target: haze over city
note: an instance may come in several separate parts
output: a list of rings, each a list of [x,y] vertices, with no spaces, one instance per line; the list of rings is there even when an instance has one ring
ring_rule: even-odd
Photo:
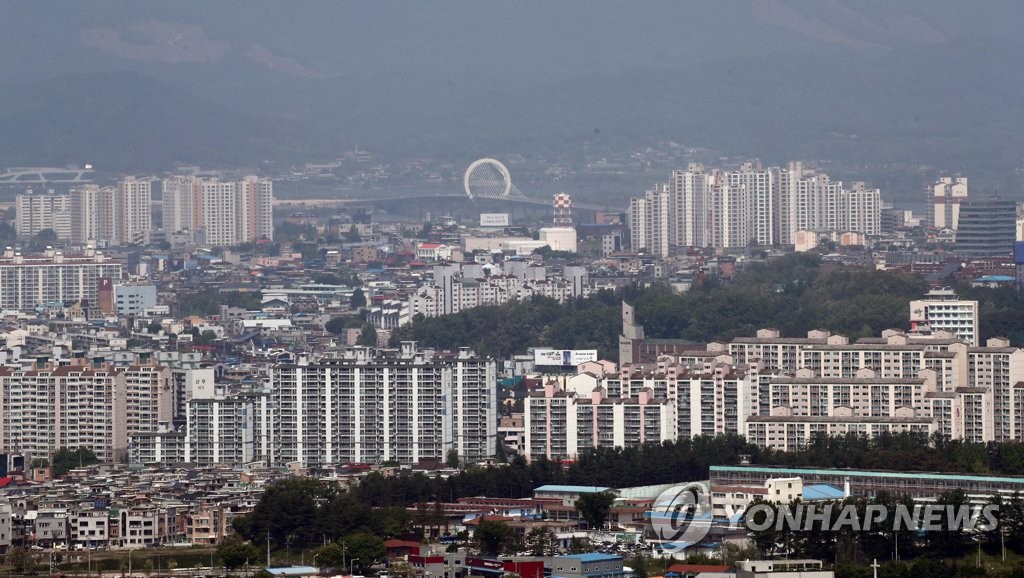
[[[1024,84],[1024,4],[944,0],[528,1],[7,1],[0,20],[0,548],[0,572],[13,576],[340,578],[871,578],[1024,576]]]
[[[1016,27],[1023,9],[1014,3],[925,2],[758,0],[728,3],[668,2],[637,6],[615,2],[383,2],[379,3],[175,2],[8,2],[0,29],[2,92],[1,133],[13,136],[0,147],[0,165],[90,163],[105,170],[168,170],[174,163],[253,166],[262,161],[319,163],[359,146],[392,161],[423,157],[465,164],[481,156],[519,155],[548,162],[584,162],[670,142],[728,157],[829,162],[837,166],[837,176],[870,179],[896,199],[917,198],[920,186],[942,172],[969,172],[979,188],[1014,195],[1021,182],[1024,118],[1016,98],[1024,84],[1017,58],[1023,49]],[[650,176],[623,179],[622,187],[649,186]],[[586,181],[575,194],[588,195]]]

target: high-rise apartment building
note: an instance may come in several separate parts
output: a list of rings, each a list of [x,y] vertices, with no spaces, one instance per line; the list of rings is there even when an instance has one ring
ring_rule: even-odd
[[[706,232],[708,245],[713,247],[730,248],[746,247],[754,237],[754,223],[752,218],[753,196],[740,179],[734,184],[728,175],[716,174],[707,196],[707,213]]]
[[[202,243],[210,245],[234,245],[263,238],[272,239],[273,235],[272,206],[273,200],[272,180],[249,176],[237,181],[225,181],[188,176],[177,176],[163,181],[163,228],[170,232],[185,230],[201,232]]]
[[[870,236],[880,234],[881,206],[880,191],[858,182],[848,189],[839,181],[832,181],[828,175],[805,169],[800,163],[792,163],[786,168],[764,168],[754,163],[745,163],[736,171],[705,170],[700,164],[692,164],[685,170],[673,170],[669,186],[660,186],[631,201],[629,219],[634,250],[644,249],[658,256],[666,256],[675,247],[739,248],[755,243],[759,245],[792,244],[796,231],[820,231],[854,232]]]
[[[961,204],[968,200],[968,179],[964,177],[941,177],[930,187],[929,209],[931,226],[940,229],[950,229],[954,231],[958,229],[960,208]]]
[[[671,245],[682,247],[702,247],[706,245],[705,237],[706,217],[706,199],[710,185],[710,176],[704,172],[704,166],[692,162],[685,170],[674,170],[671,175],[671,192],[669,200],[670,221],[668,237]]]
[[[764,170],[756,163],[744,163],[738,171],[726,173],[730,186],[747,193],[751,221],[749,225],[744,224],[744,228],[749,226],[751,238],[759,245],[774,245],[778,243],[776,227],[774,223],[775,217],[778,211],[779,197],[781,193],[778,183],[778,170]]]
[[[879,189],[868,189],[864,182],[855,182],[850,190],[843,192],[844,197],[841,201],[845,208],[844,220],[840,224],[840,230],[860,232],[870,236],[881,234],[881,221],[882,203]]]
[[[647,191],[643,199],[638,199],[631,203],[629,211],[629,223],[637,223],[637,229],[631,233],[632,251],[637,252],[642,251],[659,256],[667,256],[669,252],[671,231],[670,226],[670,196],[667,186],[659,185],[654,189]]]
[[[147,243],[149,233],[153,230],[152,219],[152,183],[148,180],[143,180],[127,177],[118,182],[116,189],[115,205],[117,214],[119,218],[113,227],[113,235],[118,245]]]
[[[71,238],[71,219],[72,215],[70,199],[69,195],[57,195],[51,190],[44,194],[34,194],[31,188],[24,193],[16,196],[16,206],[15,227],[18,238],[23,239],[28,239],[42,231],[48,229],[53,230],[59,240],[66,241]]]
[[[126,433],[124,416],[125,379],[111,368],[102,368],[63,366],[26,370],[0,367],[0,386],[4,409],[0,423],[0,438],[4,447],[31,457],[47,458],[60,448],[88,447],[103,461],[114,461],[117,450],[126,448]]]
[[[227,395],[222,386],[194,390],[191,399],[187,402],[186,433],[184,440],[184,460],[199,465],[248,463],[253,460],[255,447],[254,432],[255,428],[253,396],[241,395]]]
[[[675,439],[674,410],[672,403],[666,399],[655,400],[653,391],[647,389],[636,392],[634,397],[609,397],[606,389],[599,387],[587,395],[564,390],[552,381],[542,388],[531,393],[524,402],[524,456],[528,459],[542,458],[553,459],[574,459],[579,455],[598,448],[635,447],[649,443],[659,444]]]
[[[32,310],[36,307],[85,300],[93,304],[99,304],[100,279],[104,278],[121,279],[123,271],[123,262],[109,259],[102,253],[90,249],[79,255],[66,255],[59,251],[49,250],[42,254],[23,255],[7,248],[0,257],[0,308],[11,310]]]
[[[494,456],[497,423],[496,370],[495,360],[478,357],[467,348],[451,353],[417,349],[414,342],[404,342],[399,350],[378,350],[358,347],[314,360],[300,359],[298,363],[277,365],[273,369],[269,393],[256,398],[255,436],[257,458],[273,463],[298,463],[308,467],[347,462],[361,463],[395,461],[408,465],[426,460],[444,461],[452,451],[467,462],[481,460]]]
[[[154,432],[171,421],[171,405],[170,370],[152,365],[134,365],[123,369],[108,365],[94,366],[80,363],[27,369],[0,367],[0,396],[4,409],[0,422],[0,447],[32,457],[47,458],[60,448],[89,447],[102,461],[115,461],[127,452],[129,435]]]
[[[116,187],[99,187],[95,185],[85,185],[71,189],[70,194],[72,214],[71,225],[71,241],[78,244],[98,242],[114,246],[146,243],[152,231],[152,197],[150,181],[127,177],[118,182]]]

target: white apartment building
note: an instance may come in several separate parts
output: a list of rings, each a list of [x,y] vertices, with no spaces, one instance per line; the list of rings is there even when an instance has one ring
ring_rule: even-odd
[[[759,245],[773,245],[777,243],[776,237],[775,216],[777,212],[778,197],[777,190],[778,184],[777,171],[765,170],[753,163],[744,163],[738,171],[726,173],[729,184],[732,188],[741,190],[745,192],[749,201],[751,225],[750,229],[752,238]]]
[[[169,426],[160,427],[154,432],[142,432],[130,434],[128,438],[128,461],[132,464],[181,464],[186,463],[185,440],[185,432],[173,429]]]
[[[378,463],[391,460],[410,465],[425,460],[444,460],[452,450],[465,462],[494,457],[497,432],[496,366],[494,360],[481,358],[465,347],[454,353],[417,349],[414,342],[404,342],[399,350],[380,350],[358,347],[315,359],[301,358],[297,364],[284,364],[273,367],[269,393],[256,398],[256,457],[274,464],[294,463],[309,467],[340,463]]]
[[[71,238],[71,231],[72,213],[70,195],[58,195],[49,190],[46,194],[34,194],[30,188],[23,194],[17,195],[15,209],[15,229],[19,239],[28,239],[42,231],[48,229],[53,230],[59,240],[66,241]]]
[[[223,386],[194,390],[187,404],[185,447],[184,462],[200,465],[247,463],[254,460],[255,442],[254,402],[250,396],[227,396]]]
[[[836,229],[842,231],[858,232],[868,236],[875,236],[881,234],[881,211],[882,205],[880,189],[868,189],[864,182],[854,182],[850,191],[844,191],[844,197],[842,201],[845,208],[844,218]]]
[[[745,163],[736,171],[705,170],[700,164],[692,164],[685,170],[672,171],[670,185],[659,185],[642,196],[631,200],[628,218],[633,251],[644,249],[658,256],[665,256],[675,247],[738,248],[754,243],[761,245],[793,244],[796,231],[852,233],[871,236],[880,234],[881,210],[880,191],[856,182],[847,190],[840,181],[832,181],[828,175],[804,168],[801,163],[792,163],[786,168],[763,168],[757,163]]]
[[[27,370],[0,367],[0,387],[4,410],[0,424],[0,444],[5,448],[24,453],[27,459],[39,457],[47,458],[60,448],[88,447],[103,461],[114,461],[119,451],[123,451],[127,445],[125,415],[125,377],[110,368],[94,369],[90,367],[61,366]]]
[[[239,232],[243,240],[254,240],[262,238],[273,239],[273,185],[272,180],[249,175],[236,182],[236,208],[238,212],[237,219]]]
[[[173,418],[174,393],[172,372],[169,368],[149,364],[147,365],[132,365],[118,370],[124,376],[125,396],[125,408],[124,423],[127,434],[157,431],[162,424],[170,424]]]
[[[631,249],[635,252],[645,252],[660,256],[665,256],[669,255],[670,239],[670,196],[667,186],[660,185],[654,189],[646,192],[643,198],[632,199],[628,212],[628,220],[631,226]]]
[[[911,327],[915,330],[926,324],[931,330],[947,331],[970,345],[977,345],[979,336],[979,319],[978,302],[971,300],[959,300],[952,289],[932,289],[926,294],[924,299],[911,301],[909,305]]]
[[[34,457],[48,457],[61,448],[89,447],[101,461],[111,462],[120,458],[128,448],[128,435],[157,431],[160,423],[170,423],[172,403],[171,374],[167,368],[145,365],[135,365],[121,368],[105,365],[98,367],[80,364],[36,368],[27,370],[0,366],[0,396],[4,409],[0,424],[0,447]]]
[[[879,338],[865,338],[852,342],[843,336],[815,330],[803,338],[784,338],[776,330],[762,329],[756,336],[706,344],[706,350],[661,356],[655,364],[623,363],[618,373],[595,374],[583,373],[566,379],[564,390],[551,383],[532,393],[527,401],[530,418],[525,422],[528,455],[569,455],[580,448],[574,408],[592,392],[601,392],[603,405],[610,400],[625,403],[642,392],[655,401],[668,401],[674,415],[668,438],[725,433],[745,434],[752,443],[785,451],[802,447],[813,435],[857,433],[872,436],[885,432],[910,432],[980,443],[1024,439],[1024,351],[999,338],[990,339],[983,347],[972,347],[945,331],[924,335],[888,330]],[[599,422],[593,432],[615,431],[625,423],[613,413],[604,423]]]
[[[98,242],[114,246],[146,243],[153,229],[152,220],[152,200],[151,181],[125,177],[119,181],[116,187],[103,187],[88,185],[72,188],[69,194],[71,206],[71,239],[73,243],[82,244]]]
[[[951,177],[945,176],[939,178],[931,187],[931,203],[930,210],[932,218],[930,226],[940,229],[949,229],[956,231],[958,227],[960,207],[968,198],[968,179],[964,177]]]
[[[686,170],[674,170],[671,174],[671,195],[669,204],[671,217],[669,237],[673,245],[683,247],[702,247],[706,245],[705,236],[705,209],[707,193],[709,186],[709,178],[701,164],[691,163]]]
[[[0,255],[0,308],[12,310],[31,310],[39,306],[59,304],[71,301],[87,300],[91,303],[98,303],[99,289],[99,279],[104,278],[121,279],[124,263],[106,258],[102,252],[88,250],[82,255],[66,255],[58,251],[48,250],[42,254],[23,255],[9,248]]]
[[[641,390],[633,397],[610,397],[604,387],[597,387],[587,395],[562,389],[555,381],[548,381],[541,390],[531,392],[524,406],[524,440],[522,451],[526,459],[543,457],[549,459],[572,459],[595,448],[635,447],[648,443],[659,443],[675,439],[674,408],[669,399],[656,400],[652,390]]]
[[[201,232],[202,243],[208,245],[234,245],[263,238],[272,239],[273,235],[272,206],[273,198],[272,180],[249,176],[237,181],[224,181],[188,176],[177,176],[163,181],[163,207],[164,229],[170,233],[185,230]]]
[[[143,244],[147,242],[153,229],[152,214],[153,214],[151,181],[127,177],[120,180],[117,185],[115,203],[117,214],[113,229],[114,244]]]
[[[739,248],[746,247],[754,237],[754,224],[752,218],[752,194],[742,185],[737,186],[726,182],[719,182],[716,178],[716,183],[711,187],[708,199],[707,237],[709,246],[725,248]]]
[[[510,261],[503,264],[504,273],[489,265],[486,274],[482,265],[468,264],[447,264],[434,266],[432,282],[418,288],[410,295],[407,308],[409,316],[420,314],[431,317],[455,313],[470,308],[485,305],[498,305],[509,301],[528,298],[537,295],[562,301],[580,296],[587,297],[590,293],[589,280],[585,270],[578,267],[567,267],[563,269],[564,276],[549,276],[545,267],[528,266],[522,261]]]

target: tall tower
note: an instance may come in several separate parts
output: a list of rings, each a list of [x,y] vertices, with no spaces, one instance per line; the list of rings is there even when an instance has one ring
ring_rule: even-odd
[[[570,227],[573,225],[572,214],[572,204],[571,195],[561,192],[554,195],[553,202],[553,225],[557,227]]]

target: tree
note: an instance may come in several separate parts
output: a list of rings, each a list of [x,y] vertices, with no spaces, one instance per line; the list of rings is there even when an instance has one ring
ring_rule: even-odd
[[[349,563],[354,563],[354,567],[364,571],[386,557],[386,548],[383,540],[380,536],[366,532],[361,532],[347,536],[344,540],[344,544],[347,549]]]
[[[40,231],[33,236],[30,242],[31,249],[35,251],[40,251],[49,246],[55,245],[60,241],[56,233],[53,229],[47,228]]]
[[[357,345],[368,346],[375,347],[377,344],[378,339],[375,327],[370,323],[365,323],[357,340]]]
[[[95,454],[90,448],[80,447],[75,449],[63,448],[54,453],[51,463],[53,464],[53,475],[57,477],[65,475],[72,469],[90,465],[100,462]]]
[[[451,468],[459,468],[460,464],[460,460],[459,456],[458,451],[453,448],[447,451],[446,458],[446,465]]]
[[[243,566],[251,561],[254,562],[261,560],[261,550],[253,544],[241,540],[237,537],[229,537],[219,544],[216,549],[217,555],[225,567],[229,569],[235,569]]]
[[[636,578],[647,578],[649,571],[649,562],[647,557],[641,553],[629,559],[626,560],[626,565],[633,570],[633,576]]]
[[[211,330],[204,330],[196,336],[193,340],[194,344],[199,345],[207,345],[215,341],[218,337],[215,331]],[[197,331],[194,333],[198,333],[198,329]]]
[[[346,549],[337,543],[333,542],[325,545],[315,551],[315,559],[319,567],[328,567],[341,569],[347,563],[346,556]]]
[[[579,511],[580,515],[587,523],[589,529],[598,529],[603,527],[613,504],[615,499],[615,495],[609,492],[595,492],[581,495],[579,499],[575,502],[575,507]]]
[[[351,296],[350,301],[350,307],[353,309],[359,309],[367,305],[367,301],[364,293],[361,287],[356,287]]]
[[[550,528],[542,527],[538,527],[531,530],[526,536],[525,546],[533,556],[549,556],[555,553],[557,545],[557,539],[554,533]]]
[[[506,549],[507,545],[513,541],[513,530],[504,522],[493,520],[481,519],[474,533],[474,540],[482,555],[496,556]]]
[[[568,548],[569,552],[573,554],[577,554],[586,553],[592,551],[590,540],[586,538],[573,537],[570,541]]]
[[[313,278],[314,283],[318,284],[329,285],[339,285],[343,284],[342,280],[335,274],[331,273],[323,273],[318,275]]]
[[[32,553],[29,549],[22,547],[12,547],[7,555],[7,562],[10,569],[15,573],[25,575],[35,564],[34,558]]]

